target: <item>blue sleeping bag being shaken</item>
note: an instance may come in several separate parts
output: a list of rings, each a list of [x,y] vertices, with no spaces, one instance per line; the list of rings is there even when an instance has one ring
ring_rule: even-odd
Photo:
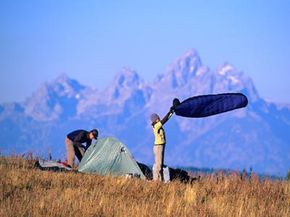
[[[241,108],[246,107],[248,103],[247,97],[241,93],[223,93],[221,94],[215,94],[195,96],[187,99],[181,102],[176,98],[173,101],[173,107],[176,115],[184,117],[195,118],[200,118],[214,115],[222,113]]]

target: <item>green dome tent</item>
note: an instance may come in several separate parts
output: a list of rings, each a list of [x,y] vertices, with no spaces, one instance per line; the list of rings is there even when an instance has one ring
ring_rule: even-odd
[[[109,137],[104,138],[100,138],[93,144],[87,149],[80,163],[78,170],[79,172],[88,173],[93,173],[101,175],[126,176],[126,175],[135,177],[139,177],[142,179],[146,179],[140,168],[128,149],[125,145],[115,138]]]

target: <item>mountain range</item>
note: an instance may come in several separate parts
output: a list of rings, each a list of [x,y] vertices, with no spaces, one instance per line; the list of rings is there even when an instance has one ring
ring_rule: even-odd
[[[102,90],[84,85],[62,73],[55,80],[44,83],[29,97],[24,102],[6,103],[0,104],[0,152],[6,154],[32,152],[36,155],[47,156],[50,152],[54,158],[65,159],[65,151],[64,138],[71,130],[98,128],[101,136],[113,136],[118,138],[127,145],[136,159],[141,162],[153,165],[153,136],[149,117],[151,113],[158,113],[161,117],[167,113],[172,104],[172,100],[177,97],[182,101],[189,97],[200,95],[233,92],[244,93],[250,102],[246,108],[241,109],[205,118],[185,118],[174,115],[165,126],[167,141],[165,157],[165,162],[170,166],[188,166],[208,168],[224,168],[238,170],[251,168],[254,172],[272,175],[285,176],[290,168],[290,106],[268,102],[260,97],[252,79],[229,63],[223,64],[214,71],[202,63],[200,56],[196,50],[190,49],[170,64],[163,74],[158,75],[154,81],[148,82],[141,78],[135,70],[128,68],[121,69],[112,81]]]

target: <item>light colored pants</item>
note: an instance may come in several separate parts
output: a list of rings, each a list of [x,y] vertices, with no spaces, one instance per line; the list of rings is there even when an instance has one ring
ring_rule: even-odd
[[[164,160],[165,144],[163,145],[154,145],[153,149],[154,155],[153,175],[153,180],[156,180],[163,181],[163,170]]]
[[[75,151],[75,147],[80,152],[81,156],[83,156],[85,151],[85,149],[76,145],[74,145],[72,141],[66,137],[65,140],[67,155],[67,163],[72,167],[73,167],[75,154],[76,154]]]

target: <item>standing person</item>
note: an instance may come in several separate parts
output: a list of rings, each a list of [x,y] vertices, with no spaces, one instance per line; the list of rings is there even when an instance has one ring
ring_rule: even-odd
[[[67,153],[67,163],[71,168],[73,165],[74,160],[75,154],[80,162],[85,152],[89,147],[91,145],[92,139],[97,139],[98,137],[98,129],[94,129],[89,132],[85,130],[76,130],[70,133],[66,136],[65,141]],[[83,145],[83,143],[86,143],[86,146]]]
[[[152,114],[150,118],[151,119],[154,136],[155,137],[154,144],[153,153],[154,151],[154,156],[153,175],[153,180],[158,180],[163,181],[164,179],[163,174],[164,156],[166,141],[165,130],[164,132],[163,126],[170,118],[173,115],[174,111],[172,107],[169,112],[165,115],[165,116],[161,121],[159,115],[155,113]]]

